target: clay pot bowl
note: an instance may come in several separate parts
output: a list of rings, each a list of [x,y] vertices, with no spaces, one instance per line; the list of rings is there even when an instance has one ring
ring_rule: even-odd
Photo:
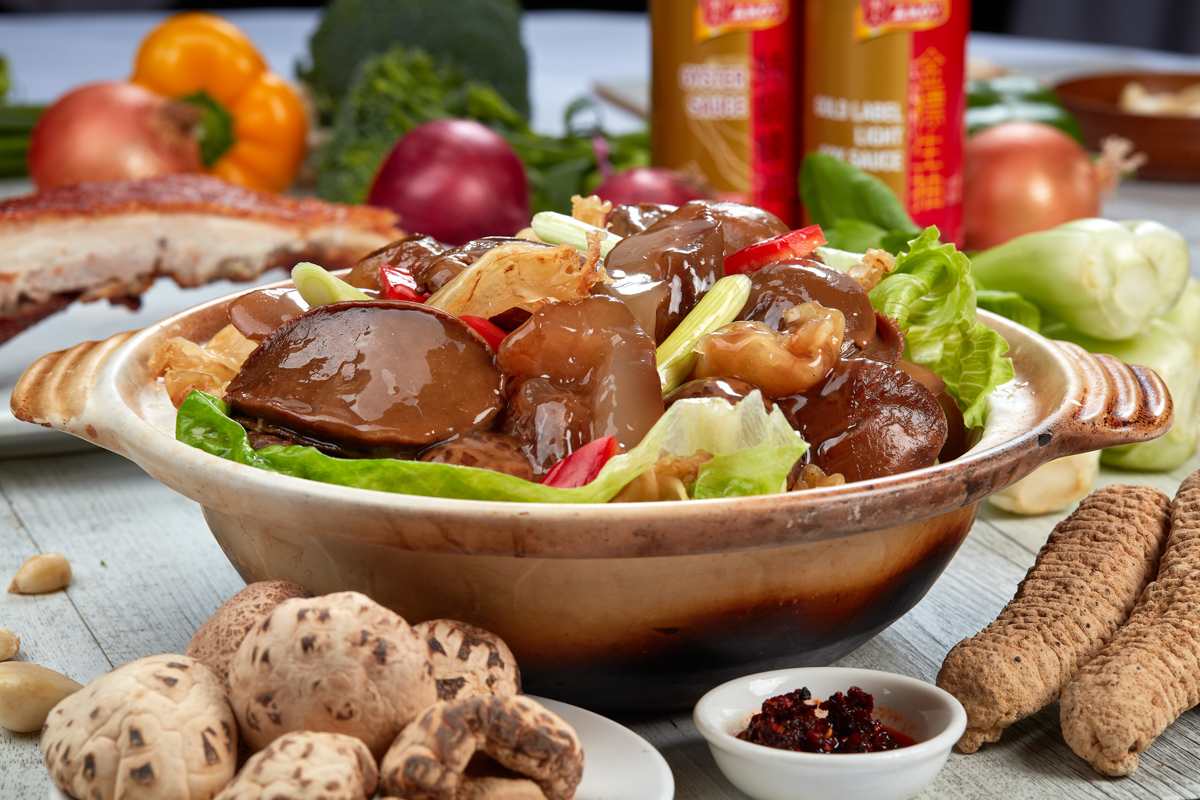
[[[1200,83],[1200,74],[1188,73],[1122,72],[1082,77],[1061,82],[1054,88],[1064,106],[1078,118],[1085,138],[1085,144],[1091,150],[1098,152],[1101,140],[1110,135],[1120,136],[1133,142],[1137,150],[1146,154],[1147,162],[1136,172],[1139,178],[1172,181],[1200,181],[1200,117],[1166,116],[1130,113],[1119,109],[1118,100],[1123,88],[1130,82],[1139,82],[1151,93],[1176,92],[1192,84]]]
[[[589,506],[447,500],[353,489],[283,476],[217,458],[173,439],[174,409],[146,366],[157,344],[174,335],[204,342],[226,322],[227,297],[195,307],[142,330],[44,356],[27,370],[12,393],[16,417],[69,432],[132,459],[157,480],[197,502],[220,546],[246,581],[274,578],[299,581],[318,594],[347,589],[362,590],[414,622],[445,616],[493,629],[517,654],[529,692],[612,712],[689,707],[710,687],[739,675],[776,668],[825,665],[855,649],[914,607],[941,574],[972,527],[980,501],[1056,457],[1153,438],[1169,430],[1173,409],[1165,386],[1153,372],[1046,339],[996,316],[979,316],[1008,339],[1018,378],[999,393],[982,437],[966,455],[942,465],[876,480],[805,492],[723,500]]]

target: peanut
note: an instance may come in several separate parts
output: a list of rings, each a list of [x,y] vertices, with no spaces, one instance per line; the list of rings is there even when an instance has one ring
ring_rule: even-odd
[[[19,649],[20,639],[14,632],[4,626],[0,626],[0,662],[7,661],[17,654]]]
[[[83,688],[81,684],[53,670],[31,663],[9,661],[0,663],[0,726],[16,732],[35,732],[41,730],[51,710],[64,698]]]
[[[56,553],[42,553],[29,558],[18,570],[8,590],[9,593],[22,594],[39,594],[57,591],[69,585],[72,575],[69,563],[63,555]]]

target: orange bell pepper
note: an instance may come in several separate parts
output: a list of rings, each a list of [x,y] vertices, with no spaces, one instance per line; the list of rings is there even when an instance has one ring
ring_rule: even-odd
[[[136,56],[131,81],[166,96],[192,101],[203,113],[199,136],[206,172],[240,185],[272,191],[283,191],[294,181],[306,153],[308,116],[298,94],[287,82],[271,71],[253,43],[239,28],[220,17],[204,12],[187,12],[173,16],[147,34]]]

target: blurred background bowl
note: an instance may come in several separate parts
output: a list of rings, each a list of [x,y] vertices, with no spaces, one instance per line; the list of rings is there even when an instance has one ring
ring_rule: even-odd
[[[1171,116],[1131,113],[1120,109],[1118,101],[1124,86],[1134,82],[1140,83],[1149,93],[1177,92],[1193,84],[1200,83],[1200,74],[1132,71],[1092,75],[1061,81],[1054,88],[1064,106],[1079,119],[1089,151],[1098,151],[1102,140],[1111,134],[1131,140],[1137,150],[1146,154],[1148,162],[1137,171],[1138,178],[1171,181],[1200,181],[1200,117]]]

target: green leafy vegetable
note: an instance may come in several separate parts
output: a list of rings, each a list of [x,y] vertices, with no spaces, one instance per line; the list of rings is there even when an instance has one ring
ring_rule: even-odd
[[[845,161],[823,153],[815,152],[804,157],[800,176],[800,192],[803,204],[814,223],[820,225],[831,248],[860,253],[872,248],[881,248],[895,254],[920,231],[894,193],[886,184]]]
[[[1101,463],[1113,468],[1149,471],[1171,470],[1181,465],[1195,453],[1200,437],[1200,282],[1190,278],[1181,298],[1167,315],[1151,321],[1147,334],[1120,341],[1105,341],[1082,335],[1060,322],[1047,327],[1044,333],[1050,337],[1071,341],[1092,352],[1110,354],[1127,363],[1142,365],[1152,369],[1165,381],[1174,405],[1175,423],[1167,434],[1151,441],[1109,448],[1101,452]]]
[[[1052,88],[1033,75],[1008,74],[985,80],[972,80],[968,82],[968,106],[965,117],[969,135],[988,127],[1013,120],[1036,121],[1059,128],[1083,144],[1084,140],[1078,120],[1064,107]]]
[[[332,0],[324,7],[319,24],[310,40],[311,63],[298,69],[302,79],[311,85],[323,119],[330,120],[355,81],[355,74],[361,62],[399,45],[412,52],[420,51],[430,54],[436,63],[449,65],[466,79],[492,86],[523,119],[529,118],[528,63],[521,36],[521,6],[514,0]]]
[[[1014,372],[1004,339],[977,320],[977,297],[971,262],[951,244],[940,244],[936,227],[919,230],[888,185],[844,161],[822,153],[810,153],[803,162],[800,185],[803,202],[813,220],[822,226],[829,243],[816,251],[826,264],[845,271],[861,262],[865,249],[880,248],[897,255],[897,267],[869,293],[874,309],[896,320],[906,333],[905,357],[933,369],[946,381],[948,392],[956,399],[969,428],[984,424],[987,396],[998,386],[1012,378]],[[1016,295],[1004,297],[993,291],[987,299],[1023,312],[1023,319],[1036,323],[1029,306]]]
[[[557,489],[492,471],[446,464],[388,459],[343,459],[326,456],[312,447],[274,446],[253,450],[241,425],[229,417],[226,403],[195,390],[185,400],[177,414],[176,439],[211,454],[254,467],[296,477],[358,488],[444,498],[551,503],[603,503],[615,496],[620,489],[664,455],[688,456],[700,451],[715,455],[700,471],[695,490],[696,498],[741,496],[783,491],[789,470],[809,447],[776,408],[769,415],[755,393],[737,405],[715,397],[677,402],[663,415],[636,447],[609,460],[593,482],[575,489]]]
[[[975,288],[970,276],[971,262],[951,244],[940,244],[936,228],[930,227],[909,243],[908,251],[898,256],[896,269],[876,286],[869,295],[875,309],[897,321],[906,334],[905,357],[931,368],[947,382],[947,389],[960,405],[967,427],[978,427],[984,424],[987,396],[999,385],[1011,379],[1014,373],[1011,361],[1003,356],[1008,350],[1006,340],[977,320]]]
[[[601,143],[611,172],[620,172],[630,168],[649,165],[649,135],[646,129],[617,135],[609,134],[596,127],[581,127],[576,119],[589,105],[584,103],[570,106],[565,114],[568,133],[561,137],[544,136],[525,130],[498,131],[516,151],[525,164],[532,191],[531,206],[534,212],[549,210],[570,213],[572,195],[588,196],[602,181],[600,158],[597,154],[597,145]]]
[[[572,195],[585,195],[601,181],[594,139],[603,139],[611,168],[618,170],[648,162],[648,136],[642,131],[611,137],[594,128],[553,138],[531,131],[523,117],[489,84],[469,78],[453,65],[442,63],[425,51],[397,47],[361,62],[350,89],[337,108],[330,138],[316,154],[317,194],[328,201],[362,203],[382,162],[396,142],[417,125],[439,118],[466,118],[490,127],[509,142],[523,162],[530,183],[532,211],[570,212]],[[568,109],[567,128],[572,129],[589,106],[577,104]]]
[[[317,194],[325,200],[349,203],[362,203],[381,162],[400,138],[417,125],[436,119],[450,117],[470,118],[497,129],[523,127],[525,121],[497,92],[485,83],[469,80],[456,67],[437,64],[432,56],[423,51],[397,47],[362,62],[349,92],[337,109],[330,138],[317,153]]]
[[[970,267],[979,284],[991,290],[1017,292],[1040,309],[1044,317],[1059,319],[1081,334],[1099,339],[1122,340],[1147,331],[1152,320],[1169,310],[1181,294],[1189,274],[1189,252],[1185,240],[1177,232],[1157,222],[1145,221],[1117,222],[1104,219],[1080,219],[1049,230],[1027,234],[973,256]]]
[[[11,86],[7,59],[0,55],[0,178],[23,176],[27,174],[27,155],[31,134],[37,120],[45,110],[45,106],[35,105],[7,105],[5,101]]]

